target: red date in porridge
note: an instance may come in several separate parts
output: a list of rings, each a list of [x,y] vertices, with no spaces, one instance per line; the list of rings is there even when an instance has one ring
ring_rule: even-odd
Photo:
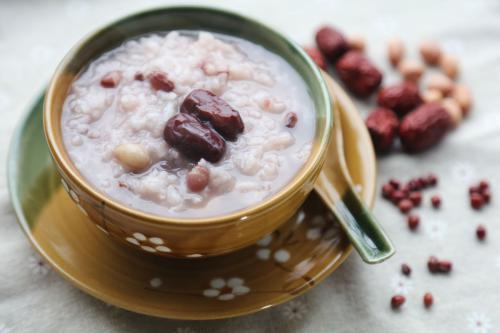
[[[258,203],[277,192],[291,180],[308,158],[315,129],[315,115],[313,103],[301,78],[283,59],[259,46],[244,40],[217,34],[174,31],[164,35],[154,34],[129,41],[92,62],[73,83],[65,102],[62,118],[62,128],[65,147],[80,173],[97,189],[117,201],[130,207],[158,215],[191,218],[215,216],[242,209]]]

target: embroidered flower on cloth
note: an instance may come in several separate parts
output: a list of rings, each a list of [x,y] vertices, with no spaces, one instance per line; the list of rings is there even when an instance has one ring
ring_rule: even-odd
[[[413,283],[409,278],[399,275],[401,274],[396,274],[391,278],[391,282],[390,284],[393,291],[396,294],[408,295],[409,293],[413,288]]]
[[[461,183],[468,184],[471,182],[476,180],[477,176],[477,172],[475,168],[471,163],[467,162],[457,162],[452,166],[451,170],[451,174],[454,180]]]
[[[492,326],[491,319],[483,313],[474,312],[467,317],[468,326],[470,330],[470,332],[477,333],[488,333],[492,332]]]
[[[244,280],[238,277],[234,277],[227,280],[220,278],[215,278],[210,281],[210,288],[203,291],[203,295],[208,298],[216,298],[219,300],[224,301],[231,300],[238,296],[246,294],[250,291],[250,288],[244,285]]]
[[[11,333],[12,331],[12,329],[4,324],[2,323],[0,323],[0,333]]]
[[[0,91],[0,111],[6,110],[10,104],[10,101],[7,95]]]
[[[284,317],[289,320],[301,320],[306,317],[307,311],[308,313],[307,308],[303,302],[299,300],[293,300],[284,305],[283,308],[282,312]]]
[[[442,240],[446,234],[448,223],[443,220],[437,219],[430,216],[426,216],[422,215],[422,221],[425,221],[423,226],[426,234],[430,239],[437,240]]]
[[[28,264],[33,274],[45,276],[49,273],[50,269],[48,266],[39,255],[35,254],[33,254],[28,260]]]

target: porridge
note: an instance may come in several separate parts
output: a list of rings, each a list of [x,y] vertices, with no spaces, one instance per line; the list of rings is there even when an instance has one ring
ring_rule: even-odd
[[[73,83],[64,104],[62,119],[63,140],[68,154],[82,175],[97,189],[116,201],[136,209],[157,215],[193,218],[214,216],[242,209],[260,202],[285,186],[303,166],[309,155],[315,130],[315,115],[313,103],[301,78],[283,59],[255,44],[237,38],[205,32],[172,31],[167,34],[152,34],[128,41],[92,62]]]

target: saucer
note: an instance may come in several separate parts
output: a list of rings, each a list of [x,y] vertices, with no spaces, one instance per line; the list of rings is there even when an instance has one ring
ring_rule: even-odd
[[[46,146],[42,125],[43,95],[33,106],[15,133],[11,144],[8,165],[9,191],[20,225],[33,246],[54,269],[78,288],[109,304],[143,314],[174,319],[215,319],[233,317],[251,313],[288,301],[315,286],[338,267],[348,257],[352,247],[330,212],[315,193],[311,194],[297,214],[276,231],[249,247],[221,256],[186,260],[162,258],[110,241],[104,231],[95,227],[72,201],[63,188]],[[375,158],[369,136],[362,119],[343,89],[334,84],[332,94],[339,100],[347,164],[353,181],[357,186],[365,203],[371,205],[374,199],[375,183]],[[144,241],[141,235],[136,235],[137,243]]]

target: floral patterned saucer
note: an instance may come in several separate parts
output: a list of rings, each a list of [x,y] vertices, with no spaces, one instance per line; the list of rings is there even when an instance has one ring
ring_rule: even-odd
[[[9,159],[9,188],[20,225],[33,245],[54,269],[82,290],[108,303],[133,311],[154,316],[181,319],[212,319],[232,317],[255,312],[287,301],[315,286],[342,263],[351,251],[351,245],[329,212],[316,194],[312,193],[296,216],[279,229],[248,248],[218,257],[186,260],[161,258],[108,240],[106,234],[87,221],[87,217],[72,202],[63,187],[51,161],[43,136],[42,121],[42,97],[30,111],[13,138]],[[342,90],[335,85],[334,92],[341,107],[341,119],[344,132],[346,160],[354,183],[358,185],[364,201],[370,205],[374,197],[375,181],[375,161],[371,143],[363,122],[352,103]],[[134,234],[137,243],[156,242],[140,234]]]

